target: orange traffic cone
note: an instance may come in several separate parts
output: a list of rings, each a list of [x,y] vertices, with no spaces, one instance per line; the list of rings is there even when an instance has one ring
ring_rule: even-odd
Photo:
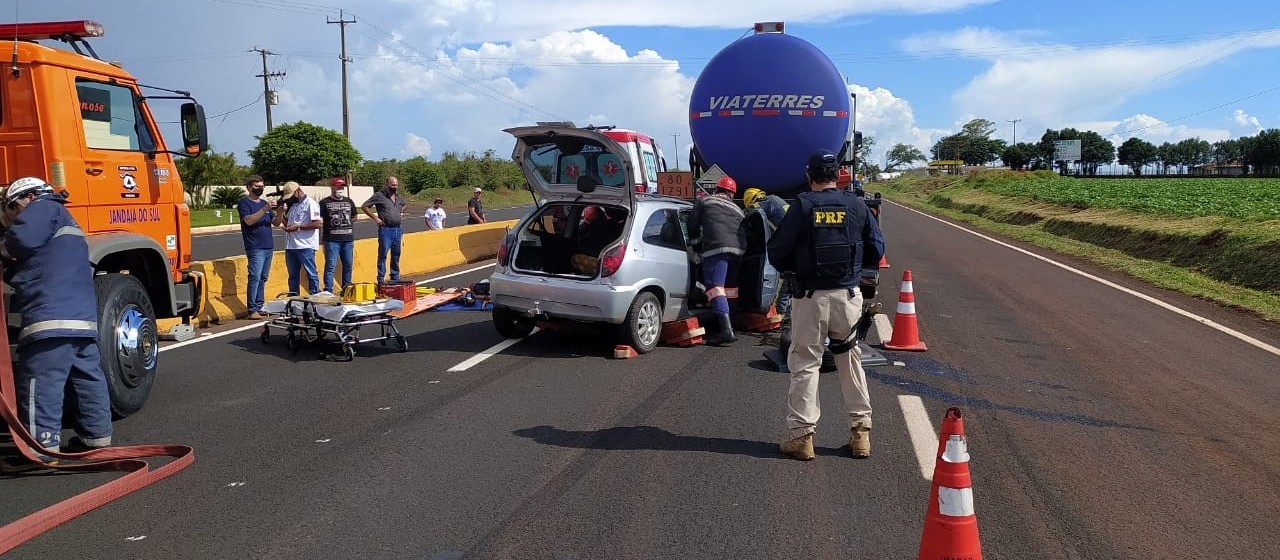
[[[948,409],[943,420],[929,504],[924,522],[918,560],[937,560],[952,559],[981,560],[982,556],[976,516],[974,511],[970,472],[968,465],[969,456],[965,439],[961,410],[953,407]]]
[[[890,264],[887,260],[887,254],[882,254],[882,257],[878,265],[878,269],[884,269],[891,268]]]
[[[927,350],[926,345],[919,338],[912,283],[911,270],[904,270],[899,300],[894,319],[891,339],[883,344],[883,348],[890,350],[921,351]]]

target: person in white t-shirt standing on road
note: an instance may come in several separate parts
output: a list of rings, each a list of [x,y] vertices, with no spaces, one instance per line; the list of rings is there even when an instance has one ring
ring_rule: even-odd
[[[308,294],[319,293],[319,279],[314,255],[320,246],[320,231],[323,226],[322,215],[318,204],[305,193],[296,182],[291,181],[284,184],[273,225],[282,226],[286,234],[286,247],[285,252],[289,291],[294,294],[300,294],[300,271],[304,271],[308,277]]]
[[[444,229],[444,224],[447,214],[445,210],[442,206],[443,198],[435,198],[432,206],[427,208],[424,217],[425,223],[428,230],[437,230]]]

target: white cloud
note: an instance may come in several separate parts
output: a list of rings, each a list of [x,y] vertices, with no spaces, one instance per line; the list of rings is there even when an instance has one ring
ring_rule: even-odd
[[[850,16],[893,13],[917,14],[946,12],[995,2],[999,0],[830,0],[826,2],[801,2],[779,3],[774,0],[714,0],[695,2],[680,0],[653,0],[641,3],[612,3],[606,6],[587,5],[574,0],[544,0],[537,2],[505,2],[500,8],[495,0],[400,0],[405,4],[411,4],[418,12],[418,24],[428,33],[447,37],[455,43],[467,43],[537,38],[556,31],[612,26],[663,26],[693,28],[746,28],[759,21],[784,21],[794,23],[828,23]]]
[[[875,138],[875,144],[867,155],[868,159],[883,164],[885,153],[898,143],[902,143],[915,146],[927,155],[934,141],[947,133],[941,129],[922,129],[916,125],[914,112],[910,104],[905,100],[897,97],[890,91],[884,88],[871,89],[860,85],[850,85],[849,90],[857,96],[857,128],[866,135]]]
[[[1232,126],[1233,130],[1238,132],[1241,135],[1250,135],[1255,134],[1264,129],[1258,118],[1247,114],[1244,110],[1236,109],[1232,115],[1228,119]]]
[[[426,157],[430,157],[432,153],[432,147],[430,142],[425,138],[414,133],[410,132],[405,135],[406,139],[405,144],[401,151],[403,155],[410,158],[418,156]]]
[[[1280,30],[1176,44],[1124,45],[1084,48],[1058,44],[1028,42],[1029,32],[1007,33],[990,29],[967,28],[952,32],[915,35],[903,41],[903,47],[921,56],[933,55],[937,49],[991,61],[991,66],[955,93],[954,98],[962,115],[984,116],[999,122],[1006,118],[1025,118],[1033,122],[1052,123],[1093,118],[1117,107],[1133,96],[1168,85],[1179,76],[1245,50],[1280,46]]]
[[[1158,145],[1165,142],[1175,143],[1184,139],[1196,137],[1211,142],[1229,139],[1233,136],[1230,131],[1223,129],[1202,128],[1166,123],[1162,120],[1148,114],[1137,114],[1124,119],[1109,121],[1078,122],[1069,126],[1082,130],[1092,130],[1111,140],[1117,147],[1130,137],[1137,137]]]

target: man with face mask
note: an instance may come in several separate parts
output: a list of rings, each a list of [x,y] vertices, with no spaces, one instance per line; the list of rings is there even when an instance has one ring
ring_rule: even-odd
[[[377,192],[365,202],[362,209],[378,226],[377,283],[386,283],[388,252],[390,263],[390,281],[400,281],[399,264],[401,252],[402,231],[401,227],[402,217],[406,204],[405,200],[397,194],[399,183],[396,177],[392,176],[387,178],[384,189]]]
[[[261,198],[265,189],[263,179],[257,175],[252,175],[247,178],[245,183],[247,195],[240,200],[237,206],[248,267],[248,275],[246,301],[250,319],[264,319],[261,311],[264,301],[264,288],[268,279],[274,248],[272,225],[274,214],[271,203]]]
[[[324,281],[324,291],[332,293],[341,293],[342,287],[352,284],[352,273],[354,238],[353,227],[356,217],[356,205],[346,194],[346,179],[334,177],[331,181],[331,195],[320,201],[323,225],[322,232],[325,260],[323,277]],[[340,260],[342,264],[341,284],[336,287],[334,283],[336,263]]]

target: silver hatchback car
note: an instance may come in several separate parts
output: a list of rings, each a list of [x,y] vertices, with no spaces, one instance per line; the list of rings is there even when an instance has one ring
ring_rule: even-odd
[[[682,199],[635,192],[637,167],[625,148],[596,129],[539,125],[506,130],[517,139],[513,156],[540,203],[506,235],[499,249],[497,268],[490,279],[494,326],[500,334],[512,338],[526,337],[539,321],[567,321],[601,323],[616,328],[618,341],[644,354],[658,345],[663,323],[688,317],[707,303],[688,256],[686,223],[693,204]],[[743,260],[739,273],[739,310],[763,311],[772,303],[777,284],[776,275],[763,256],[767,234],[762,215],[753,214],[743,226],[748,243],[754,247]]]

